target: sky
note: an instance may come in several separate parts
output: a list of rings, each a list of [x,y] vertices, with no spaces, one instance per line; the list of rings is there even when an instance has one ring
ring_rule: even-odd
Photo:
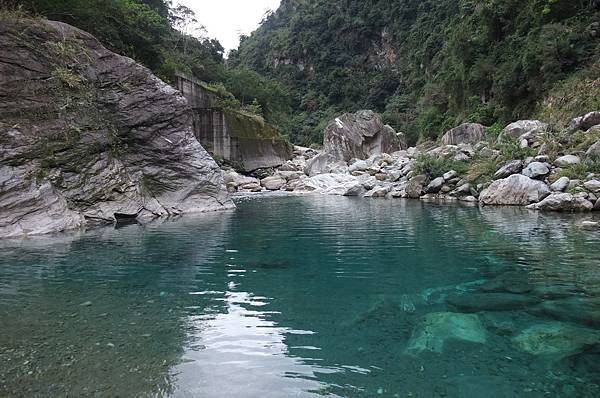
[[[208,37],[218,39],[221,44],[225,49],[226,53],[230,50],[238,47],[240,34],[249,34],[257,28],[262,18],[268,10],[275,10],[279,5],[281,0],[175,0],[174,3],[178,3],[186,6],[192,9],[196,14],[197,20],[206,27]]]

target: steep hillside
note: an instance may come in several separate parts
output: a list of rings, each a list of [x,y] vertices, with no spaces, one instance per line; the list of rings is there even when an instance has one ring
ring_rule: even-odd
[[[565,120],[599,106],[598,85],[598,67],[592,65],[600,53],[600,1],[595,0],[329,0],[283,0],[279,9],[265,19],[258,30],[243,40],[239,50],[231,55],[231,64],[248,67],[266,76],[273,76],[290,88],[294,96],[294,117],[288,125],[293,141],[304,143],[321,142],[320,132],[326,120],[336,113],[369,107],[383,113],[386,122],[403,131],[414,141],[420,136],[433,137],[463,121],[479,122],[488,125],[507,122],[541,113],[551,118],[554,111],[561,115],[555,119]],[[544,101],[549,94],[562,100],[566,107]],[[568,93],[572,83],[575,91],[587,87],[579,98],[567,98],[579,93]]]

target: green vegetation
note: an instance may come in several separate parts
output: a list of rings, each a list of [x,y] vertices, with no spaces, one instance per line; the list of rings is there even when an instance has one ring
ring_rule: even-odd
[[[279,10],[265,18],[261,27],[249,37],[244,38],[239,50],[230,55],[231,65],[250,68],[263,75],[274,76],[293,92],[292,104],[293,112],[289,129],[292,140],[306,144],[320,141],[322,121],[338,113],[365,108],[373,109],[383,114],[385,121],[406,134],[413,143],[420,138],[432,138],[464,121],[504,125],[515,120],[537,115],[551,122],[565,123],[571,118],[600,107],[600,68],[596,60],[600,50],[600,2],[595,0],[383,0],[361,1],[335,0],[283,0]]]
[[[469,168],[469,164],[466,162],[449,159],[437,158],[427,154],[422,154],[415,159],[416,161],[414,168],[415,174],[426,174],[433,179],[441,176],[450,170],[454,170],[460,175],[461,175],[467,172]]]
[[[176,71],[181,71],[207,83],[206,88],[214,92],[222,98],[223,107],[262,116],[270,123],[280,126],[286,121],[291,102],[287,89],[277,81],[266,78],[246,68],[228,68],[223,57],[224,50],[218,41],[204,37],[204,30],[191,9],[183,6],[174,6],[172,0],[9,0],[0,7],[0,18],[11,20],[33,16],[39,16],[68,23],[92,34],[111,50],[130,57],[146,66],[165,81],[174,83]],[[85,62],[77,48],[70,48],[71,43],[48,43],[49,49],[61,59],[72,62],[63,62],[54,71],[53,76],[67,88],[78,89],[84,84],[75,67]]]

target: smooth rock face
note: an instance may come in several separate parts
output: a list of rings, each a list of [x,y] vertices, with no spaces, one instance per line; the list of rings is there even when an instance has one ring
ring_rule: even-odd
[[[485,128],[483,125],[475,123],[466,123],[456,127],[445,133],[441,140],[442,143],[446,145],[457,145],[463,143],[470,143],[474,144],[482,140],[484,135]]]
[[[365,189],[359,179],[353,176],[346,174],[321,174],[310,178],[304,182],[305,187],[309,188],[308,190],[331,195],[350,196],[357,196],[364,193]]]
[[[488,188],[481,193],[480,198],[480,202],[487,205],[526,205],[537,202],[541,200],[550,194],[550,190],[547,185],[540,181],[535,180],[520,174],[515,174],[507,178],[494,181]]]
[[[583,328],[560,322],[549,322],[535,325],[529,328],[524,330],[518,335],[513,340],[517,347],[526,352],[533,355],[550,357],[557,360],[580,353],[590,346],[600,344],[600,335],[595,330],[591,329]]]
[[[569,177],[563,176],[553,183],[550,187],[552,191],[560,192],[564,192],[568,187],[570,183],[570,179],[568,178]]]
[[[535,179],[546,176],[550,173],[550,168],[546,164],[539,162],[531,162],[522,172],[523,175],[533,179]]]
[[[542,201],[528,206],[529,209],[548,211],[571,212],[585,212],[592,211],[594,205],[585,198],[568,193],[553,193]]]
[[[576,156],[572,155],[566,155],[560,157],[555,160],[554,164],[558,167],[566,167],[580,163],[580,158]]]
[[[484,344],[487,339],[487,334],[479,318],[476,314],[467,314],[447,312],[440,312],[436,313],[430,313],[424,316],[419,325],[413,332],[412,336],[409,341],[406,351],[410,354],[418,354],[424,351],[428,351],[441,353],[447,340],[452,339],[461,340],[476,343]]]
[[[500,179],[505,178],[511,175],[520,173],[523,167],[523,162],[520,160],[514,160],[509,162],[496,171],[494,175],[494,179]]]
[[[366,159],[375,154],[392,153],[401,149],[401,141],[392,127],[383,124],[379,116],[372,111],[362,110],[352,114],[345,114],[332,121],[326,128],[324,132],[324,152],[331,155],[338,161],[348,162],[351,158],[362,159]]]
[[[499,140],[505,137],[510,137],[516,139],[524,135],[524,134],[533,133],[544,132],[548,128],[548,124],[537,120],[522,120],[510,124],[504,128],[500,136],[499,135]]]
[[[114,221],[120,217],[154,217],[235,207],[227,196],[221,170],[193,135],[191,114],[185,99],[178,92],[132,60],[110,52],[89,34],[65,24],[56,22],[23,20],[0,25],[0,86],[4,92],[0,99],[0,180],[0,237],[39,234],[77,228],[90,221]]]

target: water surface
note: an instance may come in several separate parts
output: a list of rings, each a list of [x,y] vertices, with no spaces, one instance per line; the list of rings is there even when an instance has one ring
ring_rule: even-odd
[[[576,229],[572,219],[511,208],[483,208],[425,204],[418,201],[390,201],[311,196],[241,200],[235,212],[188,217],[175,221],[99,229],[85,233],[0,242],[0,396],[15,397],[83,396],[98,397],[170,396],[177,397],[549,397],[600,397],[600,234]]]

